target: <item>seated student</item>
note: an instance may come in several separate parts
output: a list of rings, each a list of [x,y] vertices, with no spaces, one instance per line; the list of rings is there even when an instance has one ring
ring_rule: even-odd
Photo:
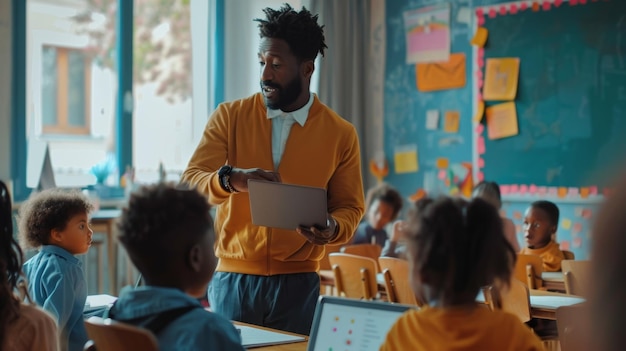
[[[526,247],[519,252],[522,254],[528,254],[537,255],[542,258],[544,271],[561,271],[561,261],[565,258],[558,244],[553,241],[553,237],[556,233],[559,219],[559,209],[555,204],[549,201],[541,200],[533,202],[526,211],[523,226],[525,233]]]
[[[108,312],[108,317],[124,322],[145,327],[153,332],[157,338],[161,350],[243,350],[239,334],[231,322],[217,314],[206,311],[197,299],[206,295],[207,287],[213,275],[217,261],[213,250],[214,240],[213,223],[206,198],[193,189],[161,183],[157,185],[140,188],[131,195],[127,208],[123,209],[119,225],[119,239],[127,251],[133,263],[142,275],[145,285],[123,293]]]
[[[384,246],[388,236],[386,231],[385,226],[395,219],[403,206],[403,201],[398,191],[384,183],[368,190],[366,201],[366,207],[367,209],[366,220],[359,225],[353,237],[352,244],[374,243],[380,246]]]
[[[404,231],[405,221],[399,220],[394,222],[392,228],[392,232],[388,239],[385,243],[381,252],[381,257],[390,257],[397,258],[406,259],[406,248],[403,229]]]
[[[82,350],[88,339],[84,323],[83,312],[87,295],[86,282],[81,262],[74,256],[87,253],[91,243],[93,233],[89,226],[88,216],[94,207],[84,195],[76,191],[69,192],[58,189],[49,189],[33,195],[21,205],[19,213],[19,235],[21,244],[27,248],[36,248],[40,251],[25,263],[23,269],[28,281],[28,289],[33,300],[56,318],[60,331],[60,341],[62,350]]]
[[[491,311],[476,302],[476,297],[482,287],[498,281],[509,282],[512,272],[510,261],[515,259],[515,253],[507,243],[503,235],[500,216],[494,207],[481,199],[474,199],[469,202],[459,198],[442,197],[436,200],[426,198],[418,201],[408,214],[406,233],[412,285],[416,294],[423,297],[429,306],[407,312],[398,319],[389,332],[380,350],[544,350],[540,339],[514,315],[501,311]]]
[[[482,181],[475,186],[471,197],[480,197],[492,204],[498,210],[500,210],[502,205],[499,185],[495,182],[486,181]],[[517,239],[515,226],[512,220],[503,216],[502,217],[504,235],[516,252],[519,252],[520,246]]]
[[[21,269],[23,254],[13,235],[13,224],[11,200],[6,184],[0,181],[0,268],[0,318],[0,350],[35,351],[57,351],[59,347],[57,326],[53,318],[40,308],[33,305],[22,303],[14,293],[17,289],[18,281],[22,274]]]

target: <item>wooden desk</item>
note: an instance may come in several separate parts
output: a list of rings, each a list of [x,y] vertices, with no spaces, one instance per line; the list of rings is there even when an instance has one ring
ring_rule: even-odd
[[[529,289],[530,296],[531,312],[532,317],[544,319],[556,320],[556,309],[559,307],[577,304],[585,301],[585,299],[578,296],[546,291],[543,290]]]
[[[308,336],[274,329],[246,323],[239,322],[235,321],[234,324],[236,325],[252,327],[277,333],[289,335],[297,336],[305,338],[305,341],[283,344],[267,346],[250,348],[250,350],[269,351],[306,351],[308,344]]]
[[[561,292],[565,292],[564,275],[562,272],[543,272],[541,276],[543,283],[543,287],[549,290],[557,291]]]
[[[108,209],[106,210],[99,210],[94,213],[91,218],[91,227],[94,232],[102,233],[106,235],[106,242],[108,263],[109,289],[109,293],[114,296],[118,295],[117,286],[117,243],[115,223],[116,219],[120,216],[122,210],[116,209]],[[102,271],[103,267],[99,267],[98,274],[98,280],[99,286],[103,286],[102,281]]]

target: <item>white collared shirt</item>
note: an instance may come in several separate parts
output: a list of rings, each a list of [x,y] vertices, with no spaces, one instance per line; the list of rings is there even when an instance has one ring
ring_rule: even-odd
[[[313,94],[310,92],[310,97],[307,103],[301,108],[295,111],[289,112],[284,112],[278,109],[267,109],[267,118],[272,120],[272,153],[275,171],[278,169],[292,125],[296,122],[302,126],[304,126],[307,120],[310,108],[314,99]]]

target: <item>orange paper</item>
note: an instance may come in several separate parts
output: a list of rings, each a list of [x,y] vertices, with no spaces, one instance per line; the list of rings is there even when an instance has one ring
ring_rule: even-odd
[[[459,129],[460,119],[460,115],[459,111],[447,111],[446,113],[445,111],[444,122],[444,131],[450,133],[457,133]]]
[[[580,189],[580,194],[581,198],[586,198],[588,197],[590,192],[588,187],[583,187],[581,188]]]
[[[474,121],[479,124],[482,120],[484,113],[485,107],[484,100],[483,102],[482,100],[477,102],[477,106],[476,113],[474,117]]]
[[[516,95],[519,75],[520,58],[491,58],[486,60],[485,77],[483,92],[483,99],[486,101],[500,101],[505,100],[507,101],[514,100]]]
[[[420,188],[413,194],[409,196],[409,200],[412,202],[414,202],[423,198],[427,195],[427,194],[425,190]]]
[[[470,42],[473,45],[482,48],[485,44],[488,37],[488,31],[486,28],[482,27],[478,27],[474,36]]]
[[[416,65],[416,72],[417,90],[424,92],[460,88],[465,86],[466,82],[466,58],[464,53],[454,53],[450,55],[449,62],[427,63]]]
[[[513,136],[518,134],[518,127],[515,103],[513,102],[508,102],[488,107],[486,110],[488,136],[490,140],[498,139]]]
[[[448,168],[449,164],[449,160],[446,158],[438,158],[436,161],[436,167],[440,169],[444,169]]]
[[[563,198],[566,197],[567,193],[567,188],[565,187],[559,187],[557,191],[557,195],[559,198]]]

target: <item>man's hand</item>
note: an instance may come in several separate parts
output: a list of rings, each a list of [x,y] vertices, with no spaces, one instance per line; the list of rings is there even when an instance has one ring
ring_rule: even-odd
[[[267,171],[259,168],[245,169],[237,168],[233,168],[230,174],[230,183],[233,188],[239,192],[248,192],[248,179],[254,179],[263,180],[277,182],[281,182],[281,178],[278,172]]]
[[[338,233],[338,225],[335,219],[329,214],[327,220],[327,226],[324,228],[320,228],[316,226],[309,227],[299,226],[296,230],[299,234],[304,236],[307,240],[313,244],[318,245],[325,245],[335,239]]]

